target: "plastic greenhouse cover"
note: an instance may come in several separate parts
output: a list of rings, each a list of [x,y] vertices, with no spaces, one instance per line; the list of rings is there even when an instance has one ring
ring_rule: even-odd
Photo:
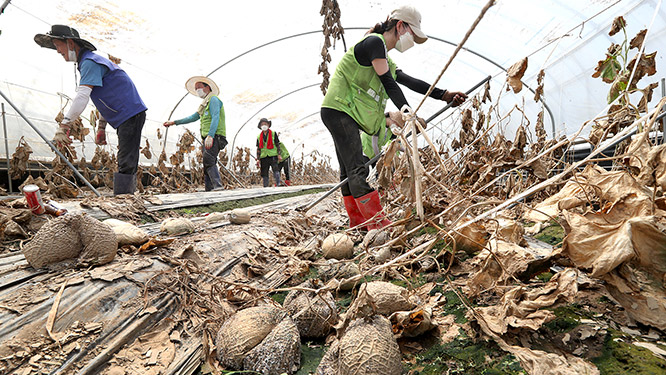
[[[194,113],[200,100],[189,94],[177,107],[177,103],[186,93],[183,85],[190,76],[210,74],[220,87],[226,114],[227,138],[237,146],[255,148],[258,118],[272,118],[273,126],[296,158],[317,151],[331,157],[333,166],[337,165],[333,143],[318,114],[323,96],[319,87],[323,77],[317,74],[323,44],[321,2],[310,0],[268,1],[198,1],[194,2],[109,0],[12,0],[0,17],[0,89],[48,137],[53,135],[57,126],[53,119],[64,102],[59,92],[74,98],[76,87],[75,67],[52,50],[40,48],[33,40],[34,34],[49,32],[51,24],[67,24],[77,29],[83,38],[95,44],[102,55],[110,54],[123,60],[119,65],[129,73],[149,109],[142,136],[150,142],[154,156],[160,153],[162,144],[156,133],[173,110],[172,120]],[[465,91],[489,74],[494,100],[505,86],[505,70],[523,57],[529,56],[529,65],[522,82],[534,90],[538,71],[545,68],[545,100],[554,121],[546,114],[545,129],[558,135],[574,133],[581,124],[604,110],[609,85],[590,76],[612,42],[620,43],[624,37],[607,35],[614,17],[625,16],[629,40],[655,19],[646,41],[646,54],[666,44],[666,7],[658,0],[539,0],[500,0],[491,8],[437,85],[441,88]],[[413,76],[433,83],[486,2],[477,0],[453,1],[415,0],[408,2],[422,13],[422,28],[432,39],[402,54],[394,50],[389,53],[401,69]],[[385,19],[391,10],[405,3],[401,1],[364,1],[338,0],[347,48],[361,39],[366,29]],[[20,137],[25,136],[38,158],[52,159],[52,151],[11,107],[5,103],[10,156]],[[525,88],[520,94],[502,92],[498,110],[500,114],[524,103],[527,116],[534,122],[542,104],[534,102],[532,92]],[[459,110],[451,110],[437,119],[429,134],[437,139],[455,134]],[[170,129],[166,152],[175,151],[175,145],[185,126],[198,135],[198,122]],[[657,75],[641,79],[639,88],[662,79],[666,71],[663,50],[657,54]],[[444,102],[428,99],[418,114],[426,118],[444,106]],[[76,150],[90,159],[95,149],[93,134]],[[344,52],[342,40],[331,51],[330,74]],[[514,115],[502,128],[509,136],[521,119]],[[403,89],[409,102],[415,108],[422,95]],[[111,146],[115,148],[115,134],[110,127],[106,130]],[[655,93],[651,106],[661,98],[661,87]],[[87,118],[92,106],[83,112]],[[389,100],[388,110],[395,109]]]

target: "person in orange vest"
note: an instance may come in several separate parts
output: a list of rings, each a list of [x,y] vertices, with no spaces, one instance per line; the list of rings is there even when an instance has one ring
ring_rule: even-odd
[[[265,118],[261,118],[257,127],[262,130],[257,139],[257,167],[260,168],[260,174],[262,178],[264,187],[269,187],[269,177],[268,173],[269,167],[272,170],[276,187],[280,185],[280,173],[277,164],[283,160],[279,153],[280,142],[276,133],[270,129],[273,122]]]

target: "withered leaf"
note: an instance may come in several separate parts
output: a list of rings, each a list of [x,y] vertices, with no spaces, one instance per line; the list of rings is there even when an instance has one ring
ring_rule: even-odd
[[[488,100],[491,100],[490,91],[490,81],[487,81],[485,84],[483,97],[482,99],[482,103],[485,103],[487,99]]]
[[[150,145],[148,139],[146,139],[145,142],[145,146],[146,147],[142,148],[141,152],[147,159],[151,159],[152,158],[152,154],[150,150]]]
[[[621,16],[614,18],[613,22],[611,26],[611,30],[609,31],[609,35],[612,36],[619,32],[620,31],[625,27],[626,27],[626,22],[622,16]]]
[[[656,73],[656,60],[655,58],[657,53],[656,51],[652,53],[647,55],[641,53],[640,59],[630,86],[630,90],[631,89],[635,88],[637,83],[646,75],[651,76]],[[637,63],[638,56],[635,56],[627,65],[627,70],[632,71]]]
[[[640,100],[638,106],[639,111],[644,112],[648,112],[648,104],[652,99],[653,90],[658,87],[658,84],[659,83],[655,82],[650,84],[645,88],[641,90],[639,91],[641,91],[643,95]]]
[[[601,77],[604,82],[608,83],[612,83],[622,69],[621,64],[617,60],[616,56],[611,55],[607,55],[605,60],[600,60],[592,76],[594,78]]]
[[[537,102],[541,99],[541,97],[543,94],[543,82],[545,74],[545,71],[542,69],[539,73],[537,77],[537,81],[538,85],[537,89],[535,91],[534,101]]]
[[[529,58],[525,57],[511,66],[506,73],[508,74],[507,81],[515,93],[521,92],[522,88],[522,84],[521,80],[527,68],[528,64],[528,59]]]
[[[630,45],[630,49],[631,49],[635,48],[640,50],[640,48],[643,43],[644,39],[646,35],[647,29],[643,29],[631,40]]]

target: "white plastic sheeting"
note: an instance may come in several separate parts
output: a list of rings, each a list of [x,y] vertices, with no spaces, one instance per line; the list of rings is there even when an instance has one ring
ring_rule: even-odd
[[[33,41],[34,34],[49,31],[50,24],[61,23],[73,26],[103,54],[109,53],[122,59],[121,67],[132,77],[149,109],[143,135],[150,143],[155,156],[163,146],[156,133],[185,93],[184,84],[189,76],[208,73],[249,50],[274,40],[302,33],[321,30],[320,1],[308,0],[272,1],[266,0],[229,2],[213,1],[186,2],[142,0],[12,0],[0,19],[0,89],[49,137],[55,132],[54,118],[63,102],[57,92],[73,97],[75,92],[74,64],[65,62],[55,51],[40,48]],[[553,113],[554,125],[546,115],[545,125],[549,133],[553,127],[557,134],[571,134],[605,107],[609,85],[590,76],[611,42],[620,43],[623,39],[622,33],[609,37],[611,20],[621,15],[626,19],[629,39],[656,19],[647,37],[645,52],[652,52],[666,44],[666,8],[658,0],[539,0],[499,0],[482,21],[443,77],[437,87],[465,91],[487,75],[494,77],[491,83],[494,99],[504,87],[505,74],[497,65],[506,69],[521,58],[529,55],[529,66],[523,80],[530,88],[536,88],[536,75],[542,67],[546,70],[544,99]],[[321,32],[286,39],[257,49],[230,62],[211,75],[221,88],[227,119],[227,136],[231,142],[237,133],[236,146],[254,148],[257,133],[256,124],[260,117],[272,118],[274,126],[295,157],[317,151],[332,157],[333,166],[337,164],[331,137],[321,122],[318,112],[323,96],[317,84],[322,80],[317,73],[323,41]],[[423,13],[422,29],[431,36],[453,43],[461,40],[485,4],[486,0],[444,1],[413,0],[409,2]],[[436,78],[454,49],[453,45],[433,39],[403,54],[391,50],[390,55],[406,73],[430,82]],[[371,27],[404,1],[364,1],[339,0],[343,27]],[[51,158],[53,154],[32,129],[6,103],[9,149],[11,155],[21,135],[25,136],[38,157]],[[533,123],[542,106],[533,101],[533,93],[524,88],[520,94],[503,92],[499,104],[499,113],[505,113],[515,105],[523,106]],[[457,110],[440,117],[439,129],[430,133],[437,138],[456,133]],[[172,119],[187,116],[195,111],[200,100],[190,95],[175,109]],[[657,75],[644,78],[638,85],[642,87],[665,76],[666,70],[663,53],[657,53]],[[419,113],[426,118],[446,103],[429,99]],[[347,48],[362,38],[364,30],[349,30],[345,34]],[[173,151],[182,127],[176,127],[169,131],[167,150]],[[79,149],[90,159],[95,148],[92,135]],[[342,42],[338,40],[329,69],[331,73],[343,52]],[[405,89],[408,101],[415,107],[422,96]],[[512,121],[502,123],[509,134],[521,119],[512,114]],[[116,142],[114,131],[108,133],[111,148]],[[198,122],[186,126],[198,134]],[[653,97],[653,106],[661,95],[661,87]],[[310,85],[273,103],[276,98]],[[142,156],[142,164],[157,160],[147,160]],[[4,141],[0,146],[4,157]]]

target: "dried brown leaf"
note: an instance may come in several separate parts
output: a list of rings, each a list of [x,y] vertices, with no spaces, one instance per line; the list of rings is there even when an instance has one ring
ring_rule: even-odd
[[[525,57],[511,66],[507,72],[507,81],[515,93],[521,92],[522,88],[522,82],[521,80],[527,68],[528,64],[528,59],[529,58]]]

